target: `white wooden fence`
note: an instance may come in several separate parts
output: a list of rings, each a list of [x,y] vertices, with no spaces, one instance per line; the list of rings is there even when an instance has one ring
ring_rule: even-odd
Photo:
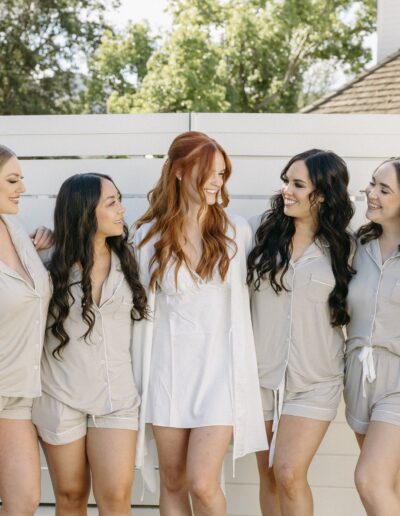
[[[164,156],[172,139],[178,134],[189,129],[202,131],[216,138],[232,158],[233,173],[228,185],[232,200],[230,209],[248,218],[265,210],[269,198],[280,186],[279,174],[284,165],[292,155],[313,147],[333,150],[346,159],[351,175],[351,189],[357,208],[354,227],[363,220],[364,202],[359,190],[365,187],[374,168],[385,158],[400,154],[400,115],[381,115],[233,114],[150,114],[144,115],[32,116],[0,117],[0,143],[9,146],[21,157],[27,192],[20,208],[28,230],[40,224],[52,225],[52,213],[55,197],[62,181],[73,173],[92,171],[103,172],[112,176],[123,194],[127,221],[132,223],[147,207],[145,195],[158,178]],[[353,485],[353,473],[358,453],[354,437],[345,422],[343,404],[337,418],[332,425],[312,464],[309,476],[314,495],[316,516],[360,516],[364,513]],[[235,480],[231,475],[230,457],[228,453],[226,468],[228,511],[231,516],[259,516],[257,475],[254,457],[248,457],[239,461]],[[43,461],[43,502],[51,502],[53,498],[46,466]],[[157,496],[146,495],[143,506],[157,505]],[[133,502],[139,505],[139,486],[135,486]]]

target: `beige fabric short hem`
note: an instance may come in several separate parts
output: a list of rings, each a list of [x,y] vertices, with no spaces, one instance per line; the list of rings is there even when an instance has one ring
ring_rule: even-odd
[[[49,444],[58,445],[68,444],[84,437],[87,433],[88,428],[133,430],[138,431],[138,403],[134,403],[132,407],[116,411],[112,413],[94,416],[73,408],[44,393],[42,397],[35,400],[32,411],[32,420],[36,427],[39,435],[43,441]]]
[[[342,384],[318,384],[312,389],[308,391],[296,393],[285,391],[282,411],[282,415],[288,415],[307,418],[324,421],[331,421],[335,419],[340,401],[343,388]],[[272,421],[274,418],[274,397],[272,389],[261,388],[261,394],[264,416],[264,421]]]
[[[14,397],[10,397],[0,396],[0,419],[21,420],[31,420],[33,398]]]
[[[359,359],[361,349],[357,348],[346,356],[346,373],[344,395],[346,406],[346,419],[353,432],[366,435],[370,421],[377,421],[400,426],[400,357],[383,348],[374,348],[372,354],[377,378],[371,383],[366,379],[364,380],[365,398],[363,394],[363,366]]]

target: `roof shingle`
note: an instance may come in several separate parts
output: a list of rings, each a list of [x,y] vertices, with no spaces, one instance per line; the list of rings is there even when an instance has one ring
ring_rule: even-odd
[[[306,113],[368,113],[372,114],[395,113],[400,113],[400,50],[399,50],[359,76],[343,87],[308,106],[302,109],[301,112]]]

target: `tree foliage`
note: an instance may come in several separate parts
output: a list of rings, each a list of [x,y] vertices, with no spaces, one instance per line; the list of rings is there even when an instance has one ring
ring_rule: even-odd
[[[111,0],[107,3],[103,0],[1,0],[0,5],[0,114],[11,114],[69,113],[80,110],[79,91],[83,88],[80,68],[99,43],[106,24],[103,15],[108,4],[118,5],[118,0]]]
[[[337,68],[353,73],[360,71],[370,59],[370,51],[363,46],[364,39],[374,30],[376,17],[376,0],[170,0],[168,8],[172,18],[172,29],[159,38],[153,37],[146,23],[128,24],[124,31],[114,31],[103,22],[107,5],[118,4],[120,0],[0,0],[0,114],[23,114],[85,112],[224,112],[294,112],[313,95],[321,93]]]
[[[376,17],[376,0],[226,0],[171,0],[170,6],[173,22],[173,27],[158,50],[149,59],[147,73],[138,92],[114,95],[108,104],[110,112],[165,111],[230,111],[237,112],[296,111],[304,96],[302,92],[305,72],[316,62],[331,63],[332,73],[338,65],[355,74],[370,60],[370,51],[363,47],[364,38],[373,31]]]

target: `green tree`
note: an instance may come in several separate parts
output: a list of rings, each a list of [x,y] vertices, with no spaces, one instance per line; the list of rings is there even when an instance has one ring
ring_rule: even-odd
[[[136,92],[114,93],[107,104],[111,112],[162,111],[230,111],[237,112],[296,111],[304,100],[303,88],[305,73],[316,63],[331,63],[332,74],[337,66],[355,74],[370,60],[370,51],[363,47],[364,38],[373,31],[376,17],[376,0],[175,0],[171,0],[169,8],[173,19],[173,30],[168,33],[163,43],[148,60],[147,74]]]
[[[22,114],[67,113],[80,110],[79,93],[82,87],[81,69],[87,58],[98,45],[106,25],[104,21],[104,13],[108,5],[117,6],[120,0],[1,0],[0,7],[0,114]]]
[[[100,45],[89,60],[88,65],[89,70],[85,82],[85,90],[83,97],[86,112],[106,112],[108,100],[111,105],[115,96],[123,105],[125,96],[130,96],[136,93],[147,73],[147,63],[155,48],[155,39],[150,34],[150,26],[146,23],[134,24],[129,22],[122,34],[115,33],[109,29],[104,32]]]
[[[121,96],[113,94],[109,101],[109,110],[116,113],[129,111],[134,112],[153,111],[162,112],[195,111],[203,112],[227,110],[229,106],[225,99],[225,86],[221,81],[216,71],[220,61],[220,50],[213,40],[214,34],[220,22],[221,8],[217,0],[192,0],[181,2],[171,2],[170,9],[174,19],[173,23],[174,29],[168,34],[164,43],[150,58],[147,65],[148,71],[139,90],[134,94],[127,93]]]

